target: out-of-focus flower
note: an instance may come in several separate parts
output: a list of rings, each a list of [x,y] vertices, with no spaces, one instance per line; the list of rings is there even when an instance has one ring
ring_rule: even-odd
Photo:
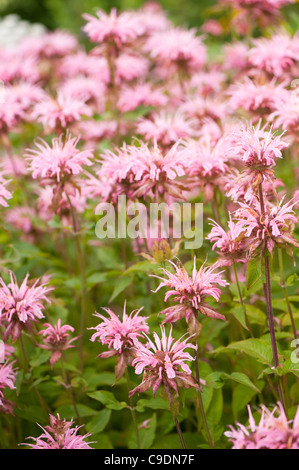
[[[31,119],[36,120],[42,124],[43,126],[51,131],[55,130],[59,131],[66,128],[69,125],[80,120],[84,115],[89,117],[92,115],[92,111],[85,101],[89,98],[87,94],[86,99],[73,98],[73,96],[67,93],[58,92],[57,100],[50,96],[45,97],[45,99],[36,104],[33,109],[31,116]]]
[[[148,71],[149,67],[149,62],[146,58],[130,53],[121,53],[115,60],[115,82],[118,86],[124,82],[128,82],[137,79],[144,79]]]
[[[120,96],[117,105],[118,109],[123,112],[131,111],[135,109],[140,106],[151,107],[158,107],[163,106],[167,103],[167,98],[163,91],[158,89],[154,89],[150,83],[141,83],[131,87],[127,86],[121,89]]]
[[[285,33],[273,35],[270,39],[263,38],[255,39],[253,41],[254,47],[251,48],[249,52],[249,61],[254,67],[267,72],[272,76],[281,77],[287,76],[290,70],[299,59],[299,38],[298,34],[293,37],[289,36]]]
[[[10,276],[11,281],[7,286],[1,277],[0,279],[0,322],[4,324],[5,328],[3,335],[3,340],[5,341],[11,336],[14,343],[19,338],[23,329],[30,329],[32,323],[44,317],[42,310],[44,310],[43,302],[51,303],[46,294],[47,294],[54,289],[43,282],[39,285],[39,279],[36,280],[32,286],[28,285],[28,273],[19,288],[15,275],[11,271]]]
[[[142,135],[147,140],[156,140],[158,144],[165,146],[172,145],[180,139],[184,139],[190,137],[194,137],[197,135],[196,126],[196,119],[187,118],[182,112],[170,113],[163,110],[162,111],[153,113],[150,118],[140,118],[137,125],[137,133]]]
[[[183,340],[181,339],[175,341],[172,335],[172,327],[170,331],[168,338],[162,325],[161,330],[162,335],[161,340],[155,332],[153,333],[155,344],[145,335],[148,341],[146,345],[137,342],[135,346],[135,357],[132,363],[135,368],[135,373],[139,375],[143,373],[142,383],[129,392],[130,397],[136,393],[142,393],[152,387],[154,397],[159,387],[163,387],[167,392],[170,402],[172,402],[173,394],[178,395],[178,387],[188,388],[192,387],[200,389],[199,385],[191,375],[191,370],[185,362],[195,360],[185,349],[190,348],[196,350],[198,347],[190,342],[190,337]]]
[[[62,136],[53,139],[50,147],[47,142],[41,140],[36,142],[37,150],[28,148],[26,156],[29,162],[29,169],[32,173],[32,178],[47,178],[59,183],[65,178],[67,178],[71,175],[77,175],[83,172],[83,165],[91,166],[93,157],[92,151],[88,150],[80,151],[77,147],[80,138],[72,137],[69,133],[63,142]]]
[[[189,140],[184,144],[185,148],[185,156],[187,164],[187,172],[194,186],[200,186],[205,196],[206,201],[210,201],[214,196],[214,189],[221,186],[223,176],[228,170],[227,162],[229,155],[229,149],[227,140],[225,136],[222,137],[215,143],[210,137],[208,133],[198,140]]]
[[[81,426],[73,426],[73,419],[70,421],[62,420],[59,414],[57,414],[57,418],[50,414],[50,426],[43,427],[37,423],[39,427],[44,431],[39,437],[28,437],[28,439],[34,440],[35,444],[21,444],[29,446],[33,449],[91,449],[89,443],[84,440],[91,436],[90,433],[83,435],[77,434]]]
[[[5,398],[3,390],[7,388],[11,389],[15,389],[16,372],[13,368],[13,362],[10,363],[6,362],[2,364],[0,362],[0,412],[9,414],[13,414],[14,403],[6,399]]]
[[[52,352],[50,359],[50,363],[52,367],[62,356],[62,352],[70,348],[76,347],[70,344],[79,338],[77,337],[69,338],[70,334],[67,331],[74,332],[74,328],[69,325],[61,325],[61,319],[58,319],[57,324],[53,326],[48,323],[43,324],[45,328],[38,333],[43,335],[43,343],[38,345],[41,348]]]
[[[209,317],[225,320],[224,316],[213,309],[206,301],[207,298],[212,297],[218,302],[221,295],[221,288],[228,284],[221,276],[222,272],[216,271],[220,266],[219,261],[210,267],[202,265],[198,271],[196,267],[196,257],[195,259],[191,278],[186,269],[182,266],[169,261],[176,272],[173,273],[168,270],[163,268],[163,272],[166,278],[163,278],[159,276],[153,275],[162,281],[154,292],[156,292],[163,287],[171,288],[166,293],[164,299],[165,303],[170,297],[174,296],[174,301],[178,304],[167,308],[159,313],[165,315],[164,323],[173,323],[185,317],[187,323],[191,334],[199,333],[201,328],[197,318],[199,312]]]
[[[137,142],[139,146],[131,145],[124,145],[114,153],[108,150],[101,156],[102,162],[102,166],[98,173],[99,183],[98,189],[96,183],[92,177],[89,182],[92,192],[92,186],[95,185],[95,190],[106,200],[111,199],[114,203],[118,195],[124,194],[130,199],[148,196],[155,200],[164,194],[176,197],[182,199],[182,194],[183,186],[180,181],[176,181],[177,177],[183,176],[185,164],[182,158],[182,149],[179,141],[164,155],[156,143],[151,147],[142,142]]]
[[[14,207],[6,212],[5,216],[6,222],[10,224],[23,232],[27,233],[31,232],[33,227],[32,222],[32,218],[37,215],[35,211],[32,207],[26,206],[20,206],[18,207]]]
[[[102,43],[104,42],[108,44],[111,42],[115,44],[119,49],[125,44],[134,41],[144,30],[136,16],[130,12],[123,12],[118,14],[116,9],[112,8],[109,14],[102,10],[98,10],[95,17],[88,14],[82,15],[87,22],[87,23],[83,28],[83,30],[89,37],[92,42]]]
[[[272,80],[263,84],[259,84],[255,83],[247,77],[245,76],[244,81],[233,85],[229,88],[228,92],[231,97],[229,101],[230,106],[235,110],[244,109],[254,115],[256,121],[261,117],[266,117],[276,109],[276,104],[287,97],[288,93],[285,87],[286,83],[276,84],[275,79]]]
[[[205,21],[203,25],[201,26],[201,30],[203,33],[207,33],[212,35],[215,36],[220,36],[223,32],[223,28],[220,22],[216,20],[212,19],[208,19],[210,20]]]
[[[12,198],[12,194],[6,189],[6,185],[10,182],[9,181],[4,179],[2,175],[3,173],[4,172],[0,172],[0,205],[5,206],[3,207],[8,207],[8,205],[7,200]]]
[[[172,29],[154,33],[148,39],[144,47],[145,52],[149,53],[151,57],[159,63],[174,65],[179,69],[186,73],[198,70],[202,68],[206,61],[206,48],[202,41],[202,38],[196,36],[196,30],[194,29],[186,30],[178,27]]]
[[[91,341],[97,340],[102,344],[108,346],[109,350],[100,354],[98,357],[105,358],[117,355],[117,363],[115,370],[116,380],[120,379],[124,373],[128,362],[131,362],[132,358],[132,349],[137,342],[138,338],[142,337],[142,333],[146,333],[150,330],[146,323],[147,317],[140,316],[139,314],[143,307],[137,310],[132,311],[129,316],[126,313],[126,304],[125,302],[123,312],[122,321],[110,308],[103,308],[103,310],[107,312],[110,318],[108,318],[98,313],[94,314],[102,320],[102,323],[92,328],[97,331],[91,336]]]
[[[273,120],[273,126],[276,130],[280,127],[285,131],[286,131],[297,139],[299,138],[299,98],[298,93],[288,91],[286,95],[282,97],[282,99],[276,102],[275,109],[269,117],[269,120]]]
[[[236,428],[229,426],[231,431],[227,431],[223,434],[233,443],[233,449],[299,449],[299,406],[293,420],[289,421],[286,416],[282,404],[278,403],[271,412],[265,405],[261,405],[261,416],[258,424],[254,418],[250,406],[248,406],[249,422],[248,427],[236,422]]]

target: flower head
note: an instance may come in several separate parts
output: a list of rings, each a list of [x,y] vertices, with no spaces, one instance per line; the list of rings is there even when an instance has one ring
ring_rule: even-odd
[[[0,364],[0,412],[11,414],[13,413],[14,404],[8,400],[5,399],[3,390],[6,388],[15,389],[16,372],[13,368],[13,363],[4,362],[6,363]]]
[[[3,339],[5,342],[10,335],[15,342],[21,335],[22,329],[31,327],[31,323],[36,321],[44,317],[42,310],[44,309],[43,301],[51,303],[46,295],[47,294],[54,289],[48,286],[44,283],[39,284],[39,279],[36,280],[32,286],[28,285],[28,273],[19,288],[15,275],[11,272],[10,277],[11,282],[7,285],[4,282],[2,278],[0,278],[0,322],[5,324],[5,330],[3,334]]]
[[[154,292],[156,292],[163,287],[171,288],[166,293],[164,299],[165,303],[170,297],[174,296],[174,300],[178,305],[164,309],[161,313],[166,315],[163,323],[171,323],[185,317],[192,334],[201,328],[196,318],[198,311],[209,317],[225,320],[224,316],[218,313],[207,304],[206,299],[212,297],[218,302],[221,295],[221,290],[218,286],[224,287],[228,284],[221,276],[222,272],[216,272],[220,265],[218,262],[209,267],[202,265],[198,271],[196,267],[196,257],[191,278],[184,266],[181,266],[169,261],[175,270],[174,274],[166,269],[162,269],[166,278],[155,276],[162,281]]]
[[[59,360],[61,356],[63,351],[76,346],[70,344],[75,341],[78,337],[73,338],[69,338],[70,335],[67,331],[74,332],[74,328],[68,324],[61,326],[61,319],[59,319],[56,325],[52,326],[51,324],[47,323],[44,324],[45,329],[42,330],[38,333],[43,335],[43,344],[37,345],[43,349],[53,352],[52,353],[50,359],[50,363],[52,367]]]
[[[107,345],[109,350],[100,354],[99,357],[110,357],[116,355],[118,356],[118,361],[115,370],[117,380],[121,377],[125,371],[127,363],[130,359],[132,355],[132,349],[139,337],[142,337],[142,333],[147,333],[149,329],[146,323],[147,317],[140,316],[139,314],[143,307],[137,310],[132,311],[128,316],[126,313],[126,304],[125,302],[123,313],[122,320],[111,310],[107,307],[102,309],[107,312],[110,318],[108,318],[98,313],[95,316],[99,317],[103,322],[93,328],[96,332],[92,335],[91,340],[92,341],[98,340],[102,345]]]
[[[30,163],[29,168],[32,172],[33,178],[48,178],[60,183],[63,179],[72,175],[79,175],[83,170],[83,165],[90,166],[92,165],[91,159],[94,157],[90,150],[86,150],[80,151],[77,147],[79,139],[68,134],[63,143],[62,135],[61,137],[52,139],[52,143],[51,147],[47,142],[41,140],[36,143],[37,150],[33,149],[28,149],[26,156]]]
[[[139,374],[143,373],[143,378],[142,383],[129,392],[130,396],[136,393],[141,393],[152,387],[154,397],[160,385],[164,387],[171,401],[173,390],[177,395],[179,387],[187,388],[194,387],[199,389],[199,386],[191,375],[191,370],[185,362],[195,360],[185,349],[190,348],[196,350],[197,346],[189,342],[190,338],[175,340],[172,335],[172,327],[167,338],[163,325],[161,327],[162,339],[154,332],[154,338],[155,342],[151,341],[146,335],[148,341],[147,345],[137,342],[135,346],[135,357],[132,363],[135,368],[135,373]]]
[[[12,194],[6,189],[6,185],[10,182],[9,181],[4,179],[2,175],[3,173],[4,172],[0,172],[0,205],[5,206],[3,207],[8,207],[8,205],[7,200],[12,198]]]
[[[102,43],[105,42],[107,43],[112,42],[120,49],[126,43],[134,41],[143,31],[137,17],[129,12],[117,13],[117,9],[112,8],[109,14],[108,14],[102,10],[98,10],[95,17],[88,14],[83,15],[84,19],[87,20],[87,24],[83,27],[83,31],[87,34],[92,42]]]
[[[236,422],[237,428],[230,426],[230,430],[224,433],[233,444],[233,449],[299,449],[299,406],[293,420],[289,421],[280,402],[271,412],[265,405],[261,405],[261,417],[258,423],[254,419],[249,405],[248,407],[249,421],[249,425],[245,426]]]
[[[22,444],[25,445],[29,445],[33,449],[91,449],[90,444],[85,441],[91,434],[80,435],[78,433],[80,426],[73,427],[73,418],[70,422],[61,419],[58,413],[56,417],[50,414],[50,426],[43,427],[38,424],[38,425],[44,432],[38,437],[28,437],[28,439],[34,440],[35,444]]]

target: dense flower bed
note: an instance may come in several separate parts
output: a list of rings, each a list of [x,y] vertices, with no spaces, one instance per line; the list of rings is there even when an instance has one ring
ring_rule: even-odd
[[[299,176],[298,157],[299,133],[299,37],[284,20],[282,10],[291,0],[220,0],[215,18],[209,18],[200,31],[174,25],[158,4],[150,3],[135,11],[85,13],[83,32],[90,43],[87,51],[72,34],[64,31],[45,32],[42,28],[0,48],[1,107],[0,112],[1,159],[0,164],[1,247],[0,308],[0,447],[45,449],[134,448],[242,448],[299,448],[299,336],[298,245]],[[173,214],[167,213],[169,207],[187,208],[191,233],[202,216],[202,243],[188,247],[190,231],[176,236]],[[155,234],[146,225],[152,210],[158,203],[171,222],[166,234],[160,217],[155,219]],[[132,229],[127,237],[122,235],[123,223]],[[230,12],[228,27],[221,19]],[[124,219],[118,201],[124,201]],[[230,31],[233,39],[222,41]]]

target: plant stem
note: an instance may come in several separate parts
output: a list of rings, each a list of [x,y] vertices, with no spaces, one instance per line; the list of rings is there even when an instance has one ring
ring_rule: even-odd
[[[237,288],[239,299],[240,303],[243,308],[245,320],[246,325],[250,333],[251,337],[253,337],[253,335],[250,324],[248,318],[246,309],[246,305],[244,302],[240,286],[238,278],[237,268],[236,267],[236,263],[234,262],[233,264],[234,272]]]
[[[181,428],[179,423],[176,417],[175,416],[174,414],[173,416],[174,420],[178,435],[179,435],[179,438],[183,449],[186,449],[186,444],[185,444]]]
[[[70,383],[69,380],[67,372],[65,369],[64,364],[64,360],[62,355],[60,360],[61,362],[61,370],[65,385],[65,387],[67,391],[73,405],[79,425],[81,426],[82,423],[76,403],[73,391]]]
[[[279,247],[278,249],[278,254],[280,273],[280,284],[283,290],[284,295],[288,310],[291,322],[293,334],[295,339],[297,339],[297,335],[294,318],[293,315],[291,304],[289,300],[288,294],[285,282],[282,251]]]
[[[86,312],[85,296],[86,290],[85,267],[85,262],[81,247],[79,236],[79,229],[75,211],[72,205],[69,195],[67,195],[68,202],[69,202],[72,220],[73,227],[74,237],[78,259],[79,266],[81,278],[81,315],[79,331],[79,352],[80,370],[83,371],[83,347],[84,331]]]
[[[197,396],[198,402],[199,407],[203,422],[204,427],[207,437],[208,442],[211,449],[214,449],[214,445],[213,440],[210,433],[207,421],[203,403],[200,391]],[[195,369],[196,379],[199,385],[200,385],[200,376],[199,372],[198,355],[198,354],[196,349],[194,356],[195,360]]]
[[[273,358],[274,367],[277,368],[279,367],[279,363],[277,347],[276,339],[275,334],[274,319],[273,314],[271,292],[271,286],[270,269],[269,258],[268,254],[264,254],[263,259],[264,257],[265,279],[265,283],[263,284],[265,295],[267,308],[268,320],[271,342]],[[278,389],[280,400],[284,408],[285,413],[287,417],[287,412],[286,401],[284,393],[282,384],[281,377],[278,377]],[[259,198],[262,218],[266,217],[265,216],[265,209],[262,182],[259,186]]]
[[[135,434],[136,438],[137,448],[141,450],[140,441],[138,427],[137,422],[136,415],[133,398],[129,396],[129,401],[131,414],[134,427]],[[129,393],[131,389],[131,386],[129,374],[127,368],[126,369],[125,374],[127,382],[128,389]]]

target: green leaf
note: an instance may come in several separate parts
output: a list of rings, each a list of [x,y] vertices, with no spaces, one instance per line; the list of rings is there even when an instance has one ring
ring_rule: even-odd
[[[30,359],[29,363],[31,367],[35,368],[45,363],[49,360],[51,355],[51,351],[49,351],[41,349],[36,349],[34,354],[32,358]]]
[[[88,396],[102,403],[107,408],[118,411],[128,407],[127,403],[118,401],[111,392],[107,391],[101,391],[96,391],[92,393],[89,393]]]
[[[133,280],[132,277],[128,276],[129,277],[124,277],[119,280],[114,289],[110,299],[109,298],[109,303],[110,303],[122,292],[131,284]]]
[[[111,416],[111,410],[107,408],[105,408],[96,414],[92,419],[86,426],[86,430],[91,433],[93,434],[102,432],[105,428],[109,421]]]
[[[134,264],[127,269],[124,273],[124,275],[137,272],[143,272],[147,273],[151,271],[158,271],[156,270],[160,267],[158,264],[154,264],[148,261],[141,261],[135,264]]]
[[[225,347],[219,347],[210,354],[218,354],[225,351],[234,350],[242,352],[247,354],[252,357],[256,358],[258,361],[268,365],[271,367],[273,358],[272,353],[272,349],[270,341],[263,340],[255,338],[252,338],[232,343]]]
[[[232,407],[234,418],[235,419],[239,418],[238,417],[239,412],[245,408],[245,407],[257,393],[256,391],[241,384],[240,384],[235,387],[234,386],[232,397]]]
[[[267,318],[265,313],[261,310],[253,305],[247,304],[246,305],[246,312],[250,323],[252,323],[264,326],[266,323]]]
[[[247,290],[248,290],[256,284],[256,283],[260,278],[262,274],[261,267],[261,261],[259,257],[255,257],[251,259],[250,259],[247,266],[247,273],[246,286]]]
[[[239,322],[242,326],[244,328],[247,330],[248,330],[246,323],[244,307],[243,305],[239,305],[230,310],[232,311],[231,312],[234,316]]]
[[[63,405],[59,407],[56,409],[55,413],[59,413],[62,417],[68,420],[76,417],[76,410],[75,410],[73,405],[69,404],[70,405]],[[76,406],[78,413],[80,417],[85,417],[92,416],[99,412],[85,405],[81,404],[76,404]]]
[[[169,410],[169,405],[168,401],[163,400],[160,396],[155,398],[149,399],[139,399],[136,405],[136,411],[140,412],[144,412],[144,408],[147,408],[159,410],[160,409],[165,410]]]

